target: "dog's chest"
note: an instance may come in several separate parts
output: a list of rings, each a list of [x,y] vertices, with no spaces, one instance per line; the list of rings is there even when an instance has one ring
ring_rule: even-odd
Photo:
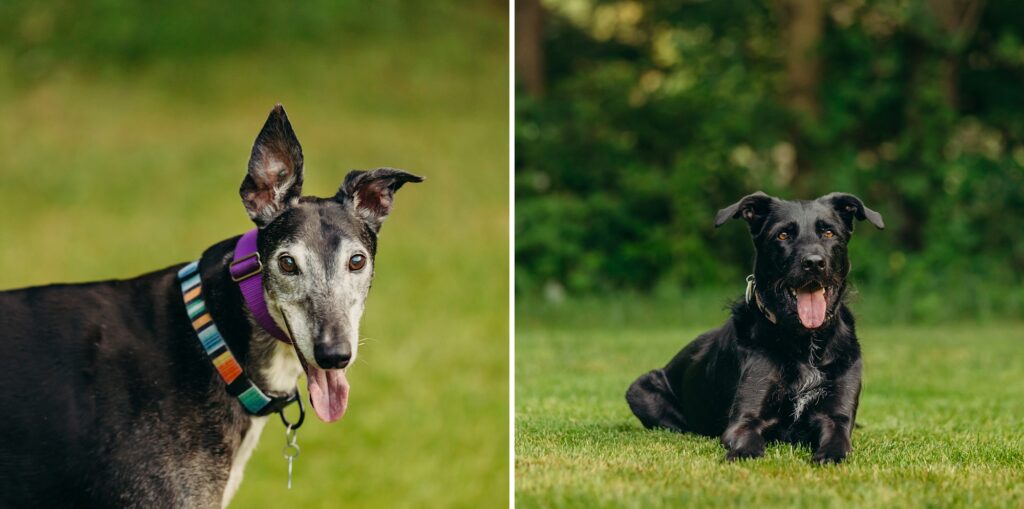
[[[262,386],[268,390],[279,393],[285,393],[293,389],[301,372],[301,366],[292,347],[267,336],[262,338],[265,344],[271,345],[269,352],[262,360],[262,366],[254,371],[258,372]],[[260,436],[269,418],[251,416],[250,421],[250,426],[243,436],[240,444],[233,457],[230,472],[222,498],[222,507],[227,507],[242,482],[245,467],[259,441]]]
[[[222,500],[222,507],[227,507],[240,485],[242,480],[245,466],[257,444],[264,427],[267,421],[268,417],[252,417],[250,426],[244,436],[238,449],[235,453],[232,463],[230,472]]]
[[[824,383],[825,377],[821,370],[809,363],[800,363],[794,379],[790,383],[788,392],[793,405],[793,420],[798,420],[810,406],[817,402],[825,393]]]

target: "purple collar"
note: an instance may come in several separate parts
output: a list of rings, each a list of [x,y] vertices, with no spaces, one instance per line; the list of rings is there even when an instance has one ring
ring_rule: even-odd
[[[257,247],[258,229],[254,228],[241,236],[236,245],[233,260],[228,267],[232,280],[237,283],[247,306],[253,317],[260,326],[277,339],[288,344],[293,343],[288,335],[280,329],[271,316],[264,296],[262,271],[263,267]]]

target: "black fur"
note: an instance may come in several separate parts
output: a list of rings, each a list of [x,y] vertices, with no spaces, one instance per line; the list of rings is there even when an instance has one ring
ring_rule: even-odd
[[[0,396],[0,405],[5,409],[0,431],[6,439],[0,444],[0,507],[219,507],[234,454],[250,424],[250,418],[226,390],[200,346],[186,314],[176,276],[177,266],[128,280],[38,287],[0,293],[0,334],[4,350],[0,381],[6,389]],[[203,256],[203,283],[209,309],[230,348],[258,385],[261,359],[250,346],[251,329],[241,307],[240,294],[225,274],[236,238],[212,246]]]
[[[815,462],[841,462],[851,450],[851,438],[861,386],[861,356],[852,314],[843,302],[847,289],[846,278],[850,268],[846,246],[853,232],[854,221],[867,219],[878,228],[884,228],[881,216],[850,194],[833,193],[813,201],[785,201],[757,192],[721,210],[716,217],[716,227],[733,217],[746,220],[755,245],[754,288],[770,317],[757,306],[755,299],[737,301],[732,307],[732,316],[722,327],[703,334],[680,351],[664,368],[654,370],[638,378],[625,394],[628,404],[645,427],[695,433],[720,438],[729,459],[762,457],[766,442],[779,441],[811,445]],[[826,317],[823,325],[809,330],[799,319],[791,289],[826,287]]]

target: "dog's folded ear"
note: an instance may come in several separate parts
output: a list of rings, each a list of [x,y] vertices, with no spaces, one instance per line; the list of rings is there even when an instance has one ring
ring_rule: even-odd
[[[271,111],[261,131],[255,140],[248,165],[248,172],[240,188],[240,195],[250,217],[261,229],[275,219],[299,198],[303,182],[303,160],[302,149],[289,121],[282,105],[278,104]]]
[[[421,183],[425,178],[401,170],[390,168],[380,168],[368,171],[354,170],[349,173],[335,196],[336,200],[351,207],[355,214],[364,220],[374,232],[378,232],[382,222],[390,213],[393,207],[394,195],[406,182]]]
[[[879,229],[884,229],[885,226],[881,215],[877,212],[865,206],[861,199],[854,195],[846,193],[831,193],[821,197],[817,201],[825,203],[833,207],[842,219],[851,232],[854,228],[854,220],[867,220]]]
[[[758,191],[742,198],[738,201],[718,211],[715,218],[715,227],[719,227],[729,219],[738,218],[742,218],[747,221],[752,233],[758,232],[763,224],[765,219],[770,212],[771,204],[776,199],[760,191]]]

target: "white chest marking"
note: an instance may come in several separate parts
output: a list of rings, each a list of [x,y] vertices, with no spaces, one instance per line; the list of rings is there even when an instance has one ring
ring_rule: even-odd
[[[251,417],[251,424],[234,456],[231,469],[222,500],[222,507],[226,508],[237,491],[242,481],[245,466],[257,444],[264,427],[269,417]]]
[[[262,388],[266,391],[281,393],[291,393],[295,387],[298,379],[302,372],[301,365],[292,345],[279,341],[274,340],[274,350],[270,361],[261,372],[264,378],[266,386]]]
[[[268,338],[263,339],[274,341],[275,347],[271,360],[261,373],[266,381],[265,390],[280,393],[287,393],[292,391],[302,370],[297,357],[291,345]],[[250,427],[245,434],[232,462],[231,469],[222,500],[222,507],[227,507],[242,482],[245,467],[259,441],[263,429],[269,417],[250,417],[251,423]]]
[[[800,364],[800,377],[794,384],[794,393],[793,397],[794,403],[793,419],[798,420],[804,411],[807,405],[815,402],[823,395],[824,391],[820,384],[825,380],[820,370],[813,366],[805,364]]]

